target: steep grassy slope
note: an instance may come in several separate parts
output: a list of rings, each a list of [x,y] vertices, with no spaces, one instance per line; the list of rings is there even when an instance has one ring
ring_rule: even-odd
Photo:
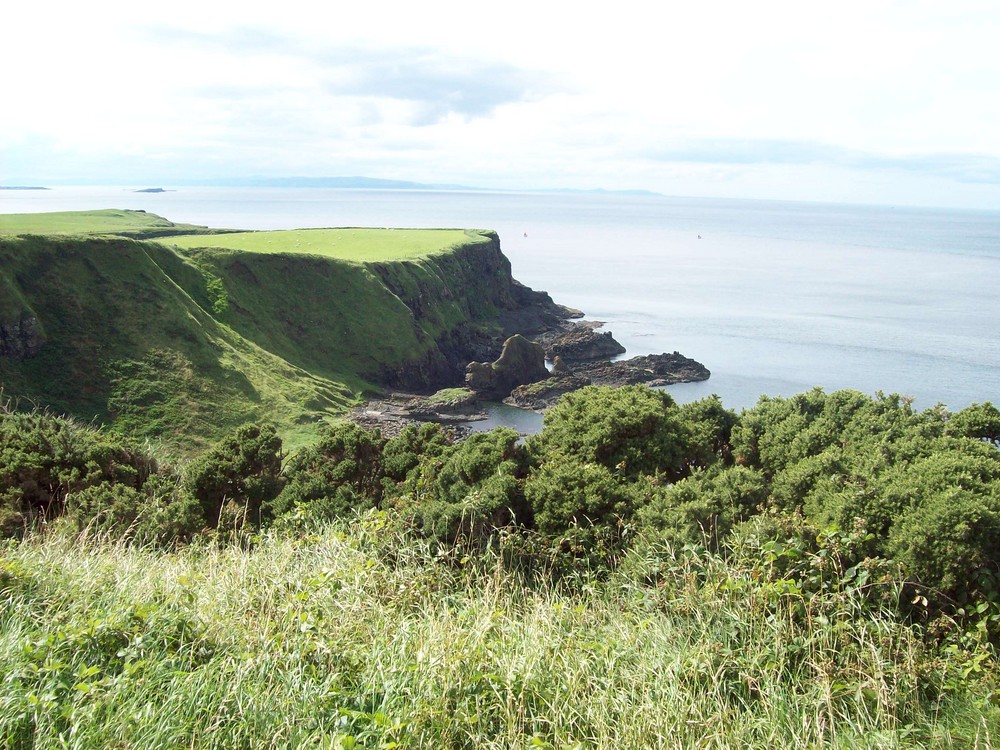
[[[158,243],[120,237],[120,233],[191,231],[155,216],[135,212],[89,212],[80,216],[56,215],[53,226],[90,235],[14,235],[26,227],[44,226],[44,220],[4,217],[0,234],[0,380],[5,398],[19,398],[150,437],[184,453],[207,443],[234,425],[256,418],[277,422],[291,447],[309,439],[318,421],[339,415],[364,392],[380,385],[430,389],[456,382],[468,360],[486,355],[501,333],[501,319],[522,307],[530,293],[514,281],[494,233],[430,230],[415,232],[350,231],[361,258],[375,258],[379,242],[384,248],[382,262],[364,262],[301,252],[257,249],[269,236],[291,238],[301,233],[248,233],[202,237],[169,237]],[[336,253],[350,257],[350,246],[341,235]]]

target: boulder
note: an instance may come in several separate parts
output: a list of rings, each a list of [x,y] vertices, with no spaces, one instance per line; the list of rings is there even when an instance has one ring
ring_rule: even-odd
[[[499,358],[492,363],[480,362],[472,362],[466,367],[465,386],[484,399],[502,399],[509,395],[515,387],[543,380],[550,376],[545,364],[545,351],[541,345],[534,343],[517,333],[505,341]]]
[[[45,341],[40,323],[34,315],[23,315],[20,319],[11,321],[0,321],[0,356],[21,360],[27,359],[38,353]]]
[[[561,331],[546,333],[536,339],[545,349],[547,355],[551,360],[558,356],[564,360],[575,361],[585,361],[607,359],[620,355],[626,351],[625,347],[615,340],[610,332],[597,333],[594,329],[595,324],[578,324]]]

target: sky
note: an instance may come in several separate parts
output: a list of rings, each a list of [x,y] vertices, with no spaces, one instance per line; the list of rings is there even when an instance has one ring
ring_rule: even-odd
[[[447,2],[301,2],[218,4],[209,1],[56,3],[39,0],[6,8],[0,64],[6,107],[0,122],[0,184],[178,185],[233,178],[362,176],[508,190],[557,189],[651,190],[669,195],[804,200],[1000,209],[1000,4],[993,0],[843,0],[837,3],[723,0],[600,3],[507,0],[501,3]]]

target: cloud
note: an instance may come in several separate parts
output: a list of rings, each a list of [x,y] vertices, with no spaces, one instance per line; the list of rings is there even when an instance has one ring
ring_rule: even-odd
[[[420,46],[386,49],[374,49],[352,44],[330,44],[250,27],[240,27],[217,33],[177,29],[147,28],[145,33],[151,41],[175,49],[179,47],[211,54],[220,53],[232,58],[282,58],[287,65],[303,72],[301,77],[286,81],[289,89],[317,84],[326,96],[405,102],[410,124],[425,125],[439,122],[451,116],[474,118],[487,116],[503,105],[541,98],[566,88],[551,74],[500,61],[469,57]],[[224,83],[205,87],[203,91],[220,95],[228,100],[254,96],[265,87],[256,81],[245,84]]]

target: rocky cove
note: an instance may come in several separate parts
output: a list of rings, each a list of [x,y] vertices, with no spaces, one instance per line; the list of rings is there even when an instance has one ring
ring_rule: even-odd
[[[486,419],[487,404],[498,402],[520,409],[541,412],[553,405],[566,393],[591,385],[616,387],[625,385],[646,384],[651,387],[707,380],[711,372],[702,364],[677,352],[615,359],[627,351],[613,337],[611,332],[598,332],[601,322],[574,320],[581,314],[552,304],[547,295],[535,292],[534,305],[548,309],[535,319],[547,321],[541,330],[513,334],[504,340],[498,357],[492,361],[471,361],[466,365],[463,385],[440,390],[430,395],[394,393],[375,399],[351,411],[351,418],[367,427],[377,427],[387,434],[395,434],[406,425],[419,422],[435,422],[465,428],[470,423]],[[553,320],[560,313],[572,313],[569,317]]]

